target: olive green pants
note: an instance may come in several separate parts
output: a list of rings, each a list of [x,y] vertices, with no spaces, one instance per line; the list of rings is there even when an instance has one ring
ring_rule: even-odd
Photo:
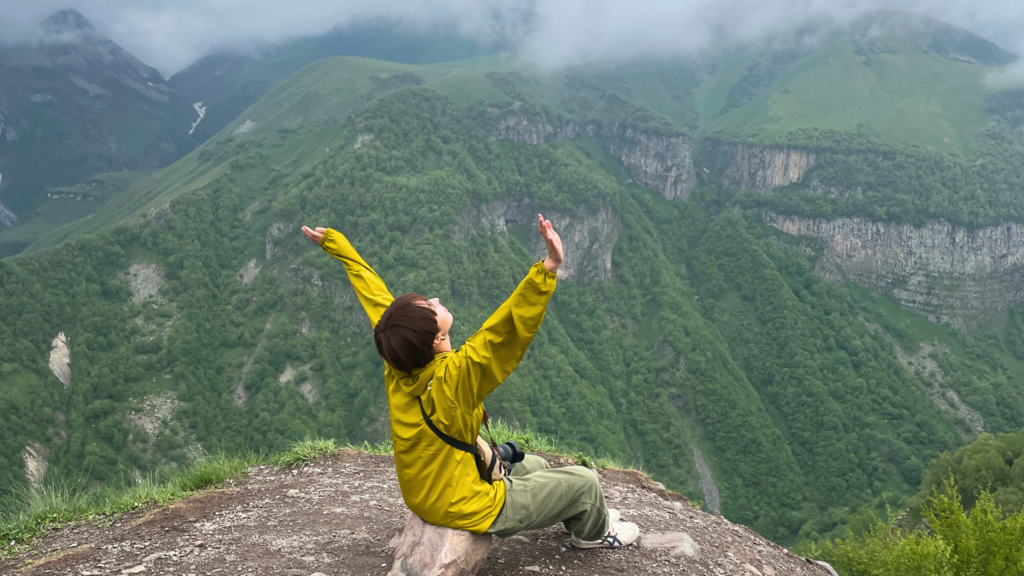
[[[543,459],[534,455],[527,455],[523,461],[515,465],[510,474],[503,479],[506,486],[505,501],[503,508],[487,532],[505,538],[521,531],[545,528],[560,522],[581,540],[598,540],[608,531],[608,512],[597,472],[578,466],[554,469]]]

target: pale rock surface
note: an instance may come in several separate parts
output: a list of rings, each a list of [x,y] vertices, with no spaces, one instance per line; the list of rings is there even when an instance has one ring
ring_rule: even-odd
[[[48,463],[49,449],[38,442],[32,441],[27,444],[23,449],[21,453],[24,461],[26,478],[33,487],[39,486],[43,479],[48,469]]]
[[[465,531],[435,526],[425,522],[410,512],[404,525],[389,543],[389,547],[394,550],[394,563],[387,576],[473,576],[484,564],[491,549],[493,539],[492,535],[478,535]]]
[[[293,224],[286,222],[274,222],[268,229],[266,240],[266,256],[265,258],[268,262],[276,252],[276,248],[274,244],[274,239],[292,232],[293,228]]]
[[[132,295],[133,303],[140,304],[151,298],[157,302],[163,302],[158,292],[164,283],[163,269],[155,263],[134,263],[128,269],[127,278]]]
[[[239,271],[238,275],[241,279],[242,285],[251,285],[261,268],[257,263],[257,259],[253,258]]]
[[[559,118],[551,118],[545,117],[534,119],[529,118],[517,109],[513,109],[499,116],[492,132],[491,138],[498,140],[510,140],[524,142],[532,146],[542,144],[546,141],[555,140],[563,138],[575,138],[579,129],[578,125],[574,122]]]
[[[71,364],[70,351],[68,343],[68,339],[64,332],[60,332],[53,340],[51,346],[52,346],[49,357],[49,367],[54,375],[60,380],[66,389],[70,386],[72,373],[71,370]]]
[[[603,140],[610,154],[618,158],[629,168],[635,181],[645,188],[659,192],[665,199],[687,198],[696,187],[696,174],[693,161],[693,147],[689,138],[681,134],[675,135],[664,135],[645,132],[626,124],[618,124],[612,133],[603,136]]]
[[[582,133],[594,138],[603,144],[610,154],[618,158],[630,169],[634,180],[641,186],[658,192],[667,199],[685,198],[696,188],[696,173],[693,161],[693,148],[691,140],[683,134],[662,134],[642,130],[631,124],[620,123],[607,130],[603,130],[596,124],[591,123],[582,128],[575,122],[561,118],[540,117],[530,118],[515,109],[499,114],[491,135],[491,139],[521,141],[533,146],[564,138],[575,138]]]
[[[621,221],[608,204],[602,202],[596,210],[588,210],[585,206],[573,211],[542,210],[543,215],[551,221],[562,240],[566,258],[558,272],[559,280],[606,281],[611,279],[611,264],[612,250],[621,231]],[[539,211],[528,198],[513,198],[490,203],[468,211],[461,216],[454,241],[458,243],[468,240],[474,233],[489,230],[507,237],[511,228],[515,227],[526,234],[527,247],[539,261],[546,256],[546,246],[537,229],[536,216]]]
[[[903,306],[921,314],[935,322],[947,323],[959,329],[997,330],[1009,307],[1024,299],[1024,224],[1012,223],[970,231],[942,221],[929,221],[923,227],[889,222],[875,222],[865,218],[812,219],[766,212],[761,215],[764,223],[791,235],[815,238],[823,243],[824,251],[814,271],[827,281],[836,282],[850,281],[894,298]]]
[[[644,534],[641,538],[641,546],[648,548],[672,550],[671,555],[673,556],[690,558],[699,561],[701,552],[700,548],[688,533],[684,532],[670,532],[668,533],[658,533]]]
[[[9,227],[14,225],[17,220],[17,215],[0,201],[0,222],[4,225]],[[2,174],[0,174],[0,183],[2,183]]]
[[[705,153],[713,171],[718,177],[721,184],[755,191],[765,194],[769,193],[775,188],[799,182],[807,171],[815,164],[816,152],[783,146],[770,146],[724,142],[708,138],[704,145]]]

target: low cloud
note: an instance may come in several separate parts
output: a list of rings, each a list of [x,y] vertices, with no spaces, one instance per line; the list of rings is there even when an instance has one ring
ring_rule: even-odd
[[[248,49],[301,36],[322,34],[336,27],[375,18],[400,19],[403,25],[420,29],[452,31],[487,42],[498,41],[519,46],[523,55],[545,67],[595,60],[621,60],[643,55],[676,55],[743,42],[751,42],[817,22],[842,25],[870,11],[885,8],[920,12],[971,30],[1017,52],[1021,49],[1019,31],[1024,25],[1024,3],[984,0],[968,3],[952,0],[853,0],[629,0],[389,0],[305,0],[301,2],[222,0],[81,0],[70,6],[80,11],[99,30],[139,58],[168,76],[212,51]],[[27,40],[39,33],[37,23],[55,10],[68,7],[67,0],[5,0],[0,6],[0,41],[11,42]]]

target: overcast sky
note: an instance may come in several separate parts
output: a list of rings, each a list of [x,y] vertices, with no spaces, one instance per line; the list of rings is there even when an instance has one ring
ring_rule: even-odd
[[[449,27],[484,40],[517,35],[524,54],[542,64],[553,65],[589,60],[651,54],[676,54],[738,41],[754,40],[816,20],[829,19],[842,23],[873,9],[890,8],[919,12],[962,26],[1018,53],[1024,51],[1024,2],[1007,0],[709,0],[293,0],[285,2],[278,0],[0,0],[0,41],[20,41],[32,35],[38,21],[60,8],[74,7],[115,42],[168,76],[214,50],[249,48],[255,44],[323,33],[337,26],[371,17],[400,17],[414,27]],[[523,12],[532,14],[530,30],[508,22],[521,22]]]

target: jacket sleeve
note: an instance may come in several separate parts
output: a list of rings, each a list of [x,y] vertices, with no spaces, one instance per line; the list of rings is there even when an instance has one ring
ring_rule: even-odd
[[[556,286],[557,275],[548,271],[539,261],[532,268],[513,293],[454,354],[449,366],[454,369],[454,390],[450,391],[455,401],[465,409],[474,409],[513,372],[519,363],[533,339],[543,320],[547,305]]]
[[[350,281],[374,328],[383,313],[394,300],[383,281],[377,274],[362,258],[344,235],[334,229],[329,229],[325,232],[320,245],[324,251],[344,264]]]

